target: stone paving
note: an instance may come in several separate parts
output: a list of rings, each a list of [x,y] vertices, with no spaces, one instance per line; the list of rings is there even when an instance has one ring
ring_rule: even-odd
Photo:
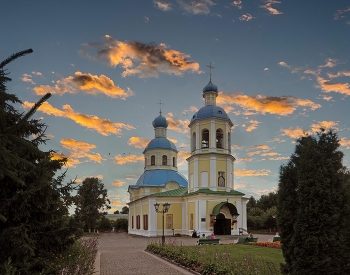
[[[122,233],[104,233],[99,237],[100,269],[100,275],[144,275],[155,274],[159,275],[166,274],[171,275],[194,274],[144,251],[149,241],[160,241],[160,238],[151,238],[129,235]],[[194,245],[197,240],[190,237],[166,237],[166,242],[177,242],[183,245]],[[238,238],[233,236],[220,236],[220,243],[226,244],[233,243]],[[259,237],[259,241],[267,241],[271,236],[258,235],[253,237]]]

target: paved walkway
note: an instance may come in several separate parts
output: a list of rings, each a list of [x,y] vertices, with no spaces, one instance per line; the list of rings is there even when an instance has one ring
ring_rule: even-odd
[[[146,252],[145,251],[148,241],[157,241],[161,238],[151,238],[128,235],[124,233],[103,233],[99,238],[100,271],[100,275],[144,275],[155,274],[159,275],[166,274],[171,275],[194,274],[188,271],[152,255]],[[194,245],[197,239],[194,239],[190,237],[166,237],[166,242],[176,242],[183,245]],[[233,236],[220,236],[220,243],[226,244],[233,243],[238,238]],[[259,237],[259,241],[267,241],[271,236],[262,235],[254,236],[255,237]]]

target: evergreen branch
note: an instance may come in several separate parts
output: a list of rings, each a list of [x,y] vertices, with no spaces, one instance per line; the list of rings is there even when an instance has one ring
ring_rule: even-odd
[[[28,50],[24,50],[11,55],[10,57],[0,63],[0,69],[4,68],[4,66],[5,66],[11,62],[19,57],[20,57],[27,54],[31,53],[34,51],[31,49],[26,49]]]

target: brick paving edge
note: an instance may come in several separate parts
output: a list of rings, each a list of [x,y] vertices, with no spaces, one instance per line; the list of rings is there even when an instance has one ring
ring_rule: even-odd
[[[196,272],[181,265],[158,255],[156,254],[151,253],[147,251],[142,251],[145,253],[167,264],[172,266],[177,270],[181,271],[181,272],[185,271],[188,272],[183,274],[191,274],[200,275],[200,273]]]

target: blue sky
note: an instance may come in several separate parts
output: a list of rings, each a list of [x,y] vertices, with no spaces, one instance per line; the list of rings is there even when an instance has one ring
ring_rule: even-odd
[[[225,108],[235,126],[232,135],[232,153],[235,158],[235,188],[249,196],[259,197],[277,189],[279,166],[286,162],[294,150],[295,139],[303,133],[315,133],[320,127],[337,129],[345,157],[344,165],[350,167],[350,119],[348,115],[350,88],[349,80],[350,74],[350,5],[348,1],[302,0],[288,1],[265,0],[247,1],[204,0],[198,1],[175,0],[149,1],[5,1],[0,11],[3,24],[0,51],[1,61],[14,53],[31,47],[35,52],[13,62],[7,67],[13,80],[8,86],[9,92],[17,94],[24,103],[19,109],[26,110],[46,92],[54,94],[35,115],[48,125],[47,134],[50,139],[45,147],[69,157],[67,180],[76,178],[79,182],[89,176],[99,177],[107,188],[113,207],[110,212],[122,208],[129,200],[127,189],[129,184],[135,184],[144,167],[142,151],[154,134],[151,123],[159,113],[157,102],[162,101],[162,113],[169,120],[168,136],[176,145],[179,151],[179,171],[187,177],[187,164],[185,160],[189,153],[188,123],[193,114],[203,106],[202,90],[209,80],[208,64],[213,63],[212,80],[220,92],[216,103]]]

